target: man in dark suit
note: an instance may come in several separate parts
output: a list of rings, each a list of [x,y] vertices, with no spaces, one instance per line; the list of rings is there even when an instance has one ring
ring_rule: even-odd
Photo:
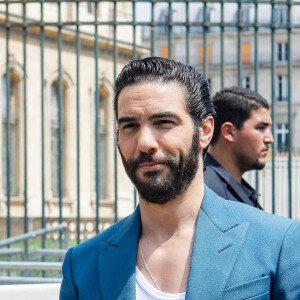
[[[205,183],[220,196],[225,199],[238,201],[261,209],[258,199],[258,194],[241,176],[246,172],[252,170],[259,170],[263,169],[266,163],[266,156],[268,152],[270,144],[273,143],[273,137],[270,129],[271,121],[268,102],[259,94],[251,90],[239,87],[232,87],[223,89],[214,96],[213,101],[217,115],[215,119],[215,128],[213,137],[209,148],[209,152],[206,157],[204,163],[206,167],[204,175]]]
[[[300,222],[266,213],[243,204],[222,199],[204,184],[202,155],[212,136],[214,111],[207,81],[194,68],[163,58],[150,57],[140,60],[133,61],[126,65],[116,80],[114,109],[118,127],[117,136],[118,147],[126,172],[139,192],[139,205],[133,214],[115,224],[105,231],[75,247],[69,249],[64,260],[60,300],[140,300],[149,299],[232,300],[253,299],[258,300],[271,299],[289,300],[300,299]]]

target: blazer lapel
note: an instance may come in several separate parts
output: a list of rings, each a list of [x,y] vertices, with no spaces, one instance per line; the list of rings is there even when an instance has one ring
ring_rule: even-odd
[[[220,299],[231,271],[237,258],[245,237],[247,231],[248,223],[239,224],[230,210],[227,206],[227,202],[223,200],[219,197],[205,185],[205,194],[198,217],[189,275],[186,297],[186,299]]]
[[[126,219],[126,220],[116,232],[107,241],[100,244],[99,269],[100,284],[102,293],[103,299],[107,300],[118,299],[135,299],[136,294],[135,285],[136,278],[135,277],[136,256],[141,224],[139,206],[134,213]]]

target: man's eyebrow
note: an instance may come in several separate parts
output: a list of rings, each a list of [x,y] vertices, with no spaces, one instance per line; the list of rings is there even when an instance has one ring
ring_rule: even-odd
[[[172,112],[164,112],[162,113],[158,113],[151,115],[148,119],[150,120],[164,118],[170,118],[174,119],[179,122],[180,122],[180,119],[178,115]],[[120,117],[117,122],[119,124],[135,121],[138,119],[135,117],[126,116],[124,117]]]
[[[258,126],[262,126],[260,125],[267,126],[271,126],[272,124],[273,123],[264,122],[260,122],[256,125]]]
[[[162,113],[158,113],[154,114],[149,117],[150,120],[162,118],[170,118],[174,119],[179,122],[180,120],[179,116],[176,114],[172,112],[164,112]]]
[[[120,118],[119,118],[117,122],[118,122],[118,124],[129,122],[135,121],[138,119],[135,117],[122,117]]]

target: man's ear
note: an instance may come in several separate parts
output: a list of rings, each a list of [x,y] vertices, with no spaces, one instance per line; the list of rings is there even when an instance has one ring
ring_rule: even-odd
[[[237,130],[235,126],[230,122],[226,122],[222,124],[221,129],[221,135],[226,141],[231,143],[234,142],[235,134],[236,130]]]
[[[201,149],[205,149],[209,144],[212,138],[214,129],[214,120],[212,116],[209,116],[204,120],[202,124],[199,128],[200,142],[200,147]]]

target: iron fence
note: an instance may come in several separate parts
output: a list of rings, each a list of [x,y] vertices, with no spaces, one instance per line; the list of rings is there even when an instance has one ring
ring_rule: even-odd
[[[1,0],[0,5],[0,68],[2,96],[1,133],[2,137],[0,199],[0,214],[2,221],[6,220],[6,238],[12,235],[12,218],[23,220],[22,232],[27,233],[35,218],[40,223],[38,227],[46,228],[48,222],[75,224],[75,236],[78,243],[87,236],[82,236],[82,227],[86,227],[90,234],[97,233],[121,217],[136,206],[136,193],[125,178],[114,142],[114,126],[112,108],[113,82],[121,68],[129,60],[149,55],[164,56],[193,65],[209,78],[213,92],[229,84],[242,85],[247,81],[253,89],[261,93],[270,100],[273,125],[273,134],[277,140],[272,149],[270,184],[267,191],[261,192],[261,177],[256,173],[254,183],[261,193],[271,200],[270,211],[293,217],[300,216],[292,208],[299,209],[299,194],[293,194],[292,187],[299,184],[292,173],[293,153],[299,151],[300,146],[295,134],[295,127],[300,129],[299,84],[295,84],[300,70],[297,44],[300,40],[300,1],[257,0],[205,1],[121,1],[21,0]],[[288,210],[283,212],[277,210],[276,175],[277,162],[275,158],[279,141],[285,143],[287,154],[286,164],[283,168],[287,182],[284,198]],[[276,130],[276,123],[286,125],[285,140]],[[286,86],[277,84],[277,76],[286,76]],[[285,95],[278,99],[278,93]],[[62,247],[62,234],[59,241]]]

